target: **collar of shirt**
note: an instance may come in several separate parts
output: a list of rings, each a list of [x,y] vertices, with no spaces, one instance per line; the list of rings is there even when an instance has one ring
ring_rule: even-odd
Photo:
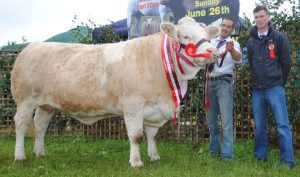
[[[221,39],[219,35],[218,37],[212,40],[211,39],[211,44],[215,46],[217,46],[219,42],[224,40],[224,39]],[[231,37],[229,35],[225,40],[226,40],[226,42],[232,41]]]
[[[229,36],[225,39],[221,39],[220,36],[215,39],[217,39],[217,43],[218,42],[225,40],[228,42],[231,41],[231,37]]]
[[[263,33],[259,33],[258,31],[258,36],[264,35],[267,36],[268,32],[269,31],[267,31]]]

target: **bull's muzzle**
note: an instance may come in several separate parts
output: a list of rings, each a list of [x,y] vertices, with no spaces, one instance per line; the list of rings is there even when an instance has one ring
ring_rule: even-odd
[[[208,42],[208,40],[203,38],[204,39],[199,40],[196,44],[192,43],[189,43],[185,45],[185,44],[180,43],[180,47],[184,48],[185,49],[185,53],[189,56],[194,58],[198,58],[199,56],[199,58],[212,59],[213,57],[213,53],[211,53],[215,50],[211,49],[207,49],[207,52],[197,53],[196,54],[197,49],[202,43],[207,42]]]
[[[187,44],[185,47],[185,51],[187,55],[193,57],[193,58],[200,57],[207,59],[213,58],[212,57],[212,53],[208,52],[205,52],[196,54],[197,46],[195,44],[191,43]]]

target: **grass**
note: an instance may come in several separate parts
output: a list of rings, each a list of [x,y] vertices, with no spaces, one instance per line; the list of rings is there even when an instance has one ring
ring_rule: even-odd
[[[268,162],[256,162],[253,158],[253,145],[252,140],[242,141],[238,139],[235,143],[235,161],[223,162],[216,158],[210,157],[207,143],[195,145],[187,144],[179,144],[175,142],[158,142],[158,148],[161,158],[159,162],[151,162],[147,156],[147,147],[145,141],[141,145],[141,153],[144,164],[144,167],[140,169],[134,169],[130,168],[128,163],[129,157],[129,142],[125,140],[102,140],[83,137],[55,137],[47,136],[45,141],[46,147],[46,158],[35,158],[33,154],[33,139],[27,137],[25,143],[26,149],[27,161],[14,163],[13,160],[15,137],[0,137],[0,176],[8,177],[13,176],[19,177],[24,176],[32,177],[45,176],[66,177],[85,176],[89,177],[100,176],[110,177],[125,176],[129,176],[180,177],[194,177],[203,176],[207,177],[214,176],[243,176],[247,177],[252,176],[290,176],[294,177],[300,175],[300,167],[298,164],[294,169],[283,168],[279,166],[279,151],[275,149],[270,150]],[[300,154],[296,154],[296,158],[299,163],[300,160]]]

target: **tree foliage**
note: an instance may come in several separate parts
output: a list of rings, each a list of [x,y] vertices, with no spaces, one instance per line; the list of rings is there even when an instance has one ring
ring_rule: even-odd
[[[88,22],[80,22],[77,26],[73,32],[74,37],[80,42],[78,43],[89,44],[100,44],[118,42],[122,40],[122,38],[109,26],[111,25],[99,25],[99,27],[97,27],[101,29],[101,33],[102,34],[98,35],[97,39],[92,40],[92,34],[94,30],[97,26],[91,19],[88,19]],[[87,30],[87,34],[83,34],[81,30],[80,26],[82,26],[86,28]],[[77,16],[75,15],[72,21],[72,22],[76,24],[77,22]]]

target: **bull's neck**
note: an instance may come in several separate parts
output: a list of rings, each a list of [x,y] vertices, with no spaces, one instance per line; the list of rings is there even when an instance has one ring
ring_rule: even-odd
[[[171,47],[171,53],[173,62],[175,67],[175,71],[178,79],[178,81],[189,80],[194,79],[196,75],[199,71],[202,68],[199,66],[191,66],[189,65],[185,62],[179,58],[180,62],[180,64],[183,70],[184,70],[184,74],[180,71],[179,66],[179,64],[176,58],[176,53],[173,47]],[[172,39],[171,38],[170,43],[173,44],[174,40]],[[185,51],[182,48],[180,52]],[[185,54],[184,55],[188,58]]]

